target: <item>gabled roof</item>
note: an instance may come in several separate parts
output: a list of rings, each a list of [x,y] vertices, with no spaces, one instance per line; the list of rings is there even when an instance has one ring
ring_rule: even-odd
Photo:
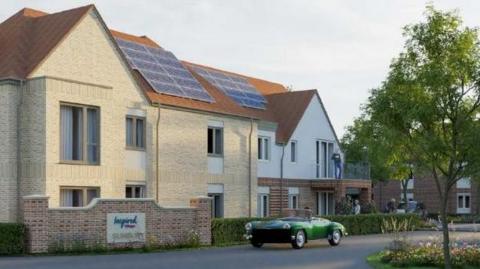
[[[317,96],[332,131],[336,135],[327,113],[316,90],[296,91],[290,92],[281,84],[184,61],[182,63],[193,75],[214,99],[215,103],[210,103],[157,93],[145,80],[138,71],[132,70],[134,76],[151,102],[169,106],[262,120],[277,123],[276,143],[287,143],[304,114],[313,96]],[[21,10],[0,24],[0,78],[6,78],[25,79],[46,59],[53,50],[59,44],[90,10],[95,9],[93,5],[78,8],[51,14],[36,10],[26,8]],[[221,91],[204,79],[193,70],[193,66],[196,66],[243,77],[255,87],[267,99],[266,110],[254,109],[240,106]],[[110,29],[111,37],[120,38],[148,46],[161,48],[156,42],[145,36],[135,36]]]
[[[21,10],[0,24],[0,78],[15,78],[24,79],[28,77],[35,69],[65,37],[70,31],[93,7],[93,5],[91,5],[51,14],[40,11],[26,8]]]
[[[295,91],[283,93],[267,95],[266,97],[269,105],[269,109],[273,111],[275,116],[275,120],[279,123],[276,134],[277,143],[287,143],[304,114],[313,97],[317,94],[316,90],[307,90],[305,91]]]

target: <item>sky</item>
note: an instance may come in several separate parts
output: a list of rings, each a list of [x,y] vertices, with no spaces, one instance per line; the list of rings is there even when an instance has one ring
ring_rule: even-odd
[[[146,35],[181,59],[280,83],[295,90],[317,89],[324,103],[338,136],[343,136],[345,129],[360,113],[361,104],[368,98],[370,89],[379,86],[387,73],[390,62],[402,49],[404,41],[403,26],[421,21],[427,4],[431,3],[437,8],[445,10],[457,9],[467,26],[475,27],[480,25],[480,1],[465,1],[374,0],[329,1],[317,0],[244,0],[240,1],[214,0],[97,0],[1,0],[0,21],[4,20],[22,8],[28,7],[52,13],[94,3],[109,28],[137,35]]]

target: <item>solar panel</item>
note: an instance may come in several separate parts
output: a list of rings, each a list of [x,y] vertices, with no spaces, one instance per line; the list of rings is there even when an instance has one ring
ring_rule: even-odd
[[[214,99],[210,95],[184,66],[180,62],[171,52],[158,48],[149,47],[144,45],[117,38],[116,41],[132,68],[138,70],[145,79],[152,87],[156,91],[159,93],[198,100],[213,103]]]
[[[242,77],[208,69],[202,67],[194,66],[193,70],[205,79],[210,83],[224,92],[228,96],[233,99],[236,103],[242,106],[247,107],[259,109],[265,109],[266,100],[246,79]]]

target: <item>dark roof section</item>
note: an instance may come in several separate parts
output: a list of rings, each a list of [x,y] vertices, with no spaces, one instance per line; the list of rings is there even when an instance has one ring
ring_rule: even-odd
[[[279,93],[284,93],[288,91],[282,84],[265,80],[244,75],[215,68],[199,64],[193,63],[186,61],[182,61],[185,65],[190,66],[195,66],[221,72],[227,74],[239,76],[246,79],[249,83],[253,85],[263,96],[267,95]]]
[[[73,9],[52,14],[48,14],[44,12],[26,8],[21,10],[0,24],[0,77],[6,77],[24,79],[28,77],[35,69],[66,36],[70,31],[94,6],[90,5]]]

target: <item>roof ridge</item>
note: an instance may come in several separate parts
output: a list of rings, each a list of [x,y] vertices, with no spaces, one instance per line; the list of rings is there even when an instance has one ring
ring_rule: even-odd
[[[148,36],[144,35],[139,36],[127,33],[112,29],[108,29],[114,37],[116,37],[130,41],[143,44],[151,47],[162,48],[159,44],[150,38]]]
[[[226,73],[233,75],[234,75],[245,78],[251,78],[262,81],[270,83],[273,83],[281,85],[283,84],[276,82],[260,78],[242,74],[234,72],[221,69],[214,67],[208,66],[203,64],[199,64],[191,62],[185,60],[181,60],[181,62],[186,64],[209,69],[215,71]]]
[[[39,10],[38,10],[31,8],[26,7],[22,9],[17,13],[21,13],[23,16],[30,17],[34,18],[43,16],[48,15],[49,15],[49,13]]]

